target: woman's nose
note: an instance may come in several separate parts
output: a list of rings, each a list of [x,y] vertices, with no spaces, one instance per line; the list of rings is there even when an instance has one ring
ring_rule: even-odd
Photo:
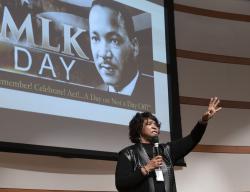
[[[157,130],[158,130],[158,127],[154,125],[152,125],[152,129]]]

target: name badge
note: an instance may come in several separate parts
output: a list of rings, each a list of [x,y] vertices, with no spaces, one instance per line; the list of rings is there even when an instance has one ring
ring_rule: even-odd
[[[156,176],[156,181],[164,181],[163,173],[161,169],[157,169],[155,170]]]

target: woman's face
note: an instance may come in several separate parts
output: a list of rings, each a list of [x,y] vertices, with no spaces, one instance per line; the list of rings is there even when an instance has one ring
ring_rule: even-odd
[[[145,119],[143,123],[143,127],[141,133],[141,142],[144,143],[150,143],[151,138],[159,135],[160,131],[160,129],[157,125],[157,124],[154,120],[150,119]]]

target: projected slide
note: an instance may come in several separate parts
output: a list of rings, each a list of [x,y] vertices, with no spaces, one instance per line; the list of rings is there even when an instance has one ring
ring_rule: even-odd
[[[0,113],[2,117],[13,117],[21,120],[17,126],[11,119],[4,121],[1,130],[0,141],[24,142],[34,144],[65,147],[87,148],[81,137],[96,139],[94,134],[81,131],[108,130],[127,130],[128,121],[139,111],[150,111],[158,117],[162,125],[161,130],[170,132],[169,117],[169,106],[168,81],[164,5],[153,1],[139,0],[134,1],[120,0],[114,1],[110,0],[104,1],[112,6],[116,12],[110,11],[110,9],[100,9],[100,5],[92,7],[95,1],[89,0],[0,0]],[[67,138],[62,141],[57,140],[58,133],[62,134],[64,129]],[[100,147],[94,143],[88,147],[95,149]],[[39,140],[35,140],[34,134],[39,132]],[[17,130],[23,133],[13,137]],[[119,137],[124,137],[124,131]],[[67,137],[71,135],[72,139]],[[115,149],[106,149],[110,151]]]
[[[155,75],[153,69],[153,55],[151,14],[142,10],[136,9],[131,6],[118,3],[118,8],[122,10],[128,19],[126,26],[128,32],[123,34],[118,31],[112,34],[107,31],[102,31],[101,27],[101,23],[93,21],[96,19],[104,18],[106,13],[100,13],[94,10],[90,16],[94,19],[90,24],[90,31],[88,19],[91,3],[91,1],[73,1],[43,0],[29,1],[21,0],[5,1],[1,0],[1,6],[0,61],[0,72],[1,70],[0,86],[4,88],[55,97],[75,100],[90,104],[91,103],[103,106],[92,105],[87,105],[87,107],[93,107],[101,111],[105,105],[115,107],[117,112],[122,115],[125,109],[139,111],[150,111],[157,114],[155,91],[154,85]],[[46,110],[40,112],[39,108],[33,109],[28,106],[21,109],[16,102],[17,110],[24,110],[46,113]],[[50,115],[50,109],[49,102],[46,104],[46,96],[41,100],[43,105],[48,105],[48,112]],[[59,110],[55,115],[73,116]],[[102,57],[102,54],[111,54],[112,59]],[[42,99],[35,94],[27,96],[39,99]],[[84,118],[84,114],[76,115],[75,118]],[[15,108],[14,103],[11,103],[12,108]],[[126,50],[125,46],[132,46]],[[110,43],[107,45],[103,45],[103,43]],[[136,6],[140,8],[140,3]],[[105,33],[103,38],[101,33]],[[18,94],[18,92],[13,92],[13,94]],[[111,34],[111,37],[105,37]],[[100,53],[105,51],[109,53]]]

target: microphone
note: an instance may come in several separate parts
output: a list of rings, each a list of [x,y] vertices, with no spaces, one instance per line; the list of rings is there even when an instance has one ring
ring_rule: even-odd
[[[153,150],[153,155],[154,157],[160,155],[159,146],[159,140],[158,136],[155,136],[154,138],[153,136],[151,141],[154,145]]]
[[[154,138],[153,136],[151,141],[154,145],[153,150],[153,157],[160,155],[159,144],[159,140],[158,136],[155,136]],[[155,168],[156,180],[157,181],[164,181],[163,173],[161,167],[160,167],[156,169]]]

